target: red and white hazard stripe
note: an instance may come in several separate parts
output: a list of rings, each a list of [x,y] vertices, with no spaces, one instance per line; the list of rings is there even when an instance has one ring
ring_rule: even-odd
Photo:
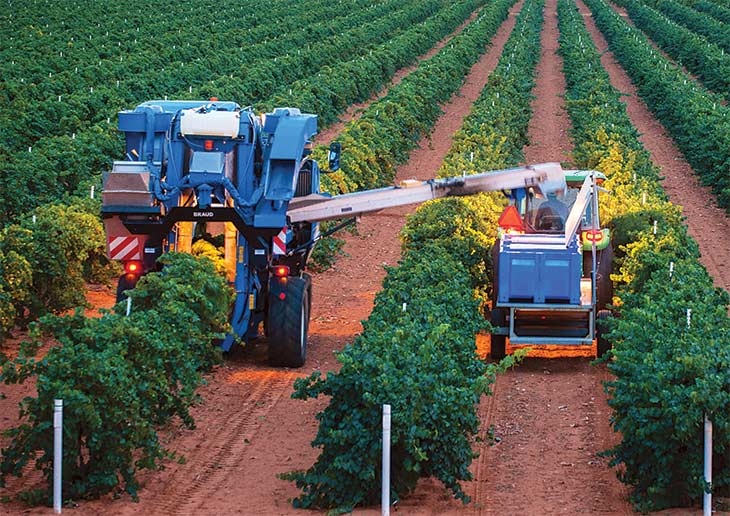
[[[141,249],[142,243],[140,237],[130,236],[122,236],[120,237],[109,237],[108,242],[109,258],[113,260],[140,260],[142,257]]]
[[[273,238],[272,249],[272,253],[275,255],[282,255],[286,254],[286,244],[287,228],[285,227]]]

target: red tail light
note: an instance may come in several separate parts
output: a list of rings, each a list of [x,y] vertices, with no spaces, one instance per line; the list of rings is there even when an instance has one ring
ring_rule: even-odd
[[[129,261],[124,264],[125,273],[130,274],[138,275],[142,273],[142,266],[140,262],[134,261]]]
[[[281,266],[276,266],[274,269],[274,275],[278,277],[287,277],[289,274],[290,270],[288,266],[287,266],[279,265]]]
[[[207,151],[212,151],[213,149],[213,140],[205,140],[204,145],[204,149]]]
[[[583,231],[581,235],[583,242],[588,242],[592,243],[594,242],[597,244],[603,240],[604,236],[603,232],[599,229],[592,229],[594,230]]]

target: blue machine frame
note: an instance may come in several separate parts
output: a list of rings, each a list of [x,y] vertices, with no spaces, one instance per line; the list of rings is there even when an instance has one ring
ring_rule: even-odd
[[[297,228],[299,237],[292,241],[292,229],[287,222],[288,203],[297,194],[300,172],[308,176],[300,196],[319,192],[319,170],[315,161],[306,159],[308,142],[317,131],[317,117],[291,108],[278,108],[258,119],[250,108],[241,108],[237,103],[213,101],[148,101],[131,110],[119,112],[119,129],[125,134],[127,161],[143,166],[148,174],[148,188],[151,198],[147,205],[105,203],[102,210],[105,218],[119,217],[129,234],[145,236],[144,272],[154,269],[157,257],[164,252],[176,249],[175,223],[182,221],[198,222],[221,221],[232,222],[238,231],[236,250],[234,287],[236,295],[231,321],[235,335],[229,335],[221,346],[227,352],[238,338],[246,339],[255,335],[265,315],[265,301],[260,294],[269,290],[269,282],[283,280],[270,274],[271,264],[287,264],[297,275],[303,268],[314,244],[312,237],[318,233],[317,224],[302,223]],[[272,248],[272,240],[285,229],[294,253],[276,255]]]

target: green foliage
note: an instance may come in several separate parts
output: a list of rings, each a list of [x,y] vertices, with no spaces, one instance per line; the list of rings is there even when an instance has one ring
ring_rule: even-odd
[[[197,259],[184,253],[167,253],[157,261],[163,265],[162,272],[144,275],[133,290],[129,292],[135,312],[144,312],[165,314],[174,333],[178,333],[177,327],[183,328],[187,324],[193,324],[209,333],[216,332],[216,338],[229,331],[228,316],[232,299],[232,292],[220,274],[211,274],[212,261],[205,259]],[[197,352],[203,366],[207,368],[218,359],[219,349],[202,344]],[[188,334],[186,329],[181,335],[190,336],[202,343],[206,343],[211,339],[203,340],[203,335]]]
[[[437,245],[445,250],[468,270],[472,288],[483,302],[487,300],[491,294],[492,276],[492,258],[491,249],[496,237],[497,220],[503,209],[504,201],[495,195],[481,194],[467,198],[448,198],[430,202],[425,204],[409,217],[406,225],[401,232],[401,238],[407,252],[418,253],[422,248]]]
[[[730,7],[719,5],[709,0],[698,0],[691,2],[692,8],[700,12],[703,12],[708,14],[717,20],[730,25]]]
[[[29,288],[32,281],[32,272],[30,264],[23,256],[12,250],[4,251],[0,245],[0,342],[2,341],[6,333],[15,326],[16,321],[19,317],[24,305],[29,302],[31,294]]]
[[[477,431],[479,422],[473,409],[481,394],[478,388],[486,367],[475,357],[474,336],[485,324],[473,297],[468,273],[463,266],[442,249],[434,246],[416,253],[407,253],[396,268],[390,269],[362,334],[336,356],[342,365],[339,372],[322,377],[319,372],[295,383],[295,397],[302,399],[326,395],[331,398],[328,407],[318,417],[321,423],[313,445],[323,450],[314,466],[307,471],[288,475],[304,492],[295,502],[296,507],[323,507],[349,511],[357,505],[374,503],[379,497],[379,475],[381,447],[379,427],[381,404],[392,404],[392,492],[395,500],[413,490],[418,479],[423,476],[436,476],[461,499],[468,500],[457,482],[471,478],[468,467],[472,459],[470,439]]]
[[[683,23],[681,15],[675,14],[673,21],[654,9],[637,0],[619,0],[617,4],[625,7],[636,26],[646,33],[663,50],[671,57],[699,78],[707,88],[727,98],[730,91],[730,54],[725,54],[728,50],[710,42],[705,38],[678,24]],[[703,16],[687,7],[680,7],[672,1],[662,0],[659,4],[661,10],[668,14],[665,8],[673,4],[682,10],[688,10],[696,15]]]
[[[642,98],[672,136],[675,142],[704,184],[711,185],[718,198],[719,205],[730,211],[730,177],[727,172],[730,161],[730,127],[729,108],[723,104],[724,97],[705,90],[673,63],[656,52],[643,34],[624,20],[604,0],[587,0],[586,4],[592,11],[596,24],[608,41],[609,47],[631,78]]]
[[[730,377],[727,373],[730,362],[730,323],[727,316],[728,294],[713,287],[711,278],[699,263],[698,244],[688,235],[678,208],[668,203],[660,186],[657,171],[644,149],[620,99],[620,93],[611,86],[578,10],[567,0],[560,0],[558,7],[560,46],[567,86],[566,100],[576,145],[574,157],[578,166],[601,169],[608,177],[605,186],[612,191],[604,207],[611,220],[615,245],[620,245],[619,269],[613,277],[620,287],[616,295],[617,317],[609,320],[612,349],[608,367],[616,378],[606,384],[614,429],[621,434],[621,442],[606,452],[614,466],[621,465],[620,479],[632,487],[632,500],[638,510],[646,511],[679,505],[687,506],[699,499],[706,488],[702,479],[702,427],[705,413],[714,423],[713,492],[730,484],[730,417]],[[595,0],[588,0],[600,24],[613,24],[609,8]],[[691,309],[691,326],[686,326],[687,309]]]
[[[226,272],[225,253],[224,248],[215,245],[209,241],[204,239],[199,239],[193,243],[191,250],[191,255],[198,257],[204,257],[211,261],[214,265],[216,272],[217,272],[225,277]]]
[[[103,270],[107,263],[103,227],[92,203],[77,202],[67,206],[56,204],[39,207],[29,213],[19,221],[6,227],[0,234],[0,252],[3,269],[9,274],[3,281],[8,287],[0,287],[1,291],[10,292],[11,303],[14,308],[14,319],[32,319],[49,312],[58,313],[73,307],[85,304],[85,281],[104,280]]]
[[[676,23],[681,25],[696,33],[705,37],[709,42],[717,45],[722,48],[727,52],[730,52],[730,28],[724,23],[715,19],[710,15],[695,9],[694,7],[687,6],[673,0],[648,0],[655,7]],[[713,14],[724,14],[725,11],[714,9]]]
[[[195,390],[203,381],[201,374],[220,359],[220,350],[211,344],[212,339],[221,337],[228,329],[226,319],[232,296],[223,279],[208,260],[198,260],[188,255],[171,253],[163,257],[164,270],[143,277],[131,293],[133,310],[129,318],[120,313],[107,313],[100,318],[85,318],[80,311],[67,317],[44,316],[33,332],[34,341],[24,343],[18,358],[4,361],[0,378],[5,384],[20,383],[31,377],[37,378],[37,396],[25,398],[21,403],[21,425],[8,431],[11,443],[1,451],[0,474],[3,484],[10,475],[21,476],[24,467],[35,460],[35,467],[43,472],[49,485],[43,496],[49,502],[52,485],[52,407],[54,398],[64,399],[64,495],[70,498],[92,498],[122,488],[135,497],[138,486],[135,475],[138,470],[158,468],[163,458],[174,456],[159,443],[156,429],[177,417],[190,429],[195,425],[188,408],[197,400]],[[58,342],[40,359],[36,358],[41,336],[51,336]]]
[[[610,337],[614,341],[613,360],[609,367],[617,379],[607,383],[614,429],[622,434],[622,442],[609,451],[613,464],[623,464],[624,468],[620,478],[634,488],[632,497],[638,510],[652,510],[679,505],[688,505],[700,498],[705,488],[703,477],[703,423],[705,414],[710,414],[714,427],[713,491],[730,484],[730,415],[730,377],[727,373],[730,362],[730,326],[727,315],[729,296],[725,291],[713,288],[711,279],[695,257],[685,258],[681,249],[659,241],[660,250],[651,245],[658,239],[647,231],[635,245],[640,251],[631,254],[631,266],[638,269],[621,296],[623,304],[620,318],[614,320]],[[691,309],[691,326],[686,325],[686,309]],[[670,260],[675,263],[671,279],[668,272]]]

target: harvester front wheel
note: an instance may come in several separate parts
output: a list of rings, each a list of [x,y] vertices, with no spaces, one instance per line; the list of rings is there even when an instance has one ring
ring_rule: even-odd
[[[267,325],[269,345],[268,355],[270,363],[275,366],[294,367],[301,367],[305,362],[306,357],[308,322],[309,318],[309,300],[307,284],[304,278],[288,277],[284,300],[276,296],[270,299],[268,323]]]
[[[491,334],[491,340],[490,357],[494,360],[500,360],[506,357],[506,336],[502,335]]]
[[[507,319],[508,309],[496,307],[499,289],[499,273],[498,269],[499,261],[499,240],[496,240],[491,250],[492,266],[493,270],[492,287],[492,308],[490,314],[490,321],[492,326],[503,328],[507,325]],[[502,360],[506,355],[506,335],[491,334],[490,339],[490,357],[494,360]]]

